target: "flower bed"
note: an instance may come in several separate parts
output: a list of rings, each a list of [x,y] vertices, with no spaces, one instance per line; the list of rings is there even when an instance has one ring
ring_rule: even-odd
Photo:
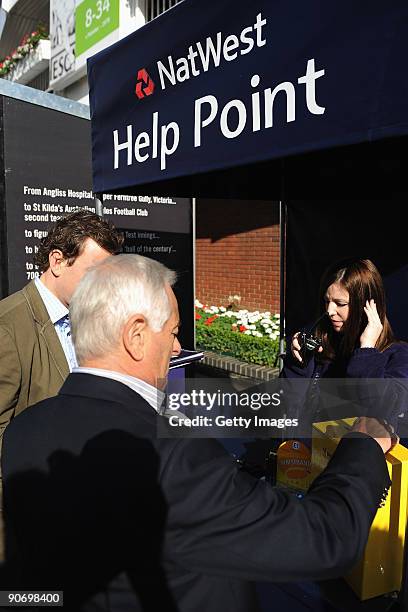
[[[241,310],[233,310],[222,307],[213,306],[207,307],[196,300],[196,343],[199,348],[215,351],[222,354],[232,356],[242,361],[272,367],[276,366],[279,350],[279,314],[272,315],[268,312]]]
[[[4,76],[8,74],[13,70],[17,63],[34,50],[38,44],[40,40],[50,38],[44,26],[40,25],[38,29],[25,36],[21,41],[19,45],[11,54],[0,61],[0,76]]]

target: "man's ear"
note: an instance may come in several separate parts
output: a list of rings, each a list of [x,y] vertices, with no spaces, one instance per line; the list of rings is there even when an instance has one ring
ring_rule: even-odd
[[[53,249],[49,254],[49,267],[51,271],[54,276],[59,277],[65,265],[66,261],[62,252],[58,249]]]
[[[144,358],[146,342],[146,337],[147,321],[143,314],[133,314],[128,320],[123,328],[122,337],[124,346],[129,355],[136,361],[140,361]]]

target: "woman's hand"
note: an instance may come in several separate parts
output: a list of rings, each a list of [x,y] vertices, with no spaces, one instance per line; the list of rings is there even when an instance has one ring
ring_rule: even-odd
[[[292,355],[293,355],[295,359],[302,363],[302,359],[300,355],[300,350],[301,348],[298,339],[300,332],[296,332],[298,333],[295,333],[292,339],[291,348]]]
[[[300,353],[301,347],[298,338],[301,332],[296,332],[298,333],[295,333],[292,339],[291,348],[292,355],[293,355],[295,359],[301,363],[303,363],[302,357],[301,357]],[[319,346],[318,352],[322,352],[324,348],[320,347]]]
[[[360,338],[360,348],[375,348],[376,343],[382,332],[383,326],[379,317],[376,306],[375,302],[372,298],[370,301],[366,300],[366,305],[364,308],[368,320],[367,325],[362,334]]]

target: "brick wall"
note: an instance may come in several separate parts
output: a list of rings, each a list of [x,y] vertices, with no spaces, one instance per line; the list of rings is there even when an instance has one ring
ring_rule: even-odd
[[[228,296],[237,294],[241,296],[241,307],[253,310],[268,310],[279,313],[279,210],[277,202],[224,200],[197,200],[196,213],[196,298],[209,305],[226,305]]]

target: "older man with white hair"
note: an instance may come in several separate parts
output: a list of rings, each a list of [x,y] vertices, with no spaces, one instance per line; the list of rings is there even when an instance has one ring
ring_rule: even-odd
[[[3,452],[10,588],[64,591],[64,609],[72,611],[118,611],[247,612],[258,609],[252,580],[282,581],[333,577],[343,573],[360,556],[379,502],[390,484],[383,454],[391,447],[388,433],[375,419],[361,419],[356,432],[342,440],[327,469],[316,480],[303,501],[239,471],[238,465],[215,440],[158,438],[157,433],[158,414],[170,357],[179,352],[177,303],[172,288],[176,275],[157,262],[135,255],[121,255],[107,259],[85,274],[71,301],[71,319],[75,347],[80,367],[70,374],[57,397],[43,401],[13,420],[6,431]]]
[[[141,395],[149,404],[158,409],[157,401],[164,396],[156,391],[165,385],[171,356],[179,355],[181,348],[177,338],[179,323],[178,305],[172,287],[176,279],[175,273],[153,260],[137,256],[120,256],[118,260],[112,257],[103,268],[96,268],[88,274],[76,295],[70,309],[73,337],[78,363],[85,366],[75,369],[76,373],[91,373],[117,380],[128,385]]]

